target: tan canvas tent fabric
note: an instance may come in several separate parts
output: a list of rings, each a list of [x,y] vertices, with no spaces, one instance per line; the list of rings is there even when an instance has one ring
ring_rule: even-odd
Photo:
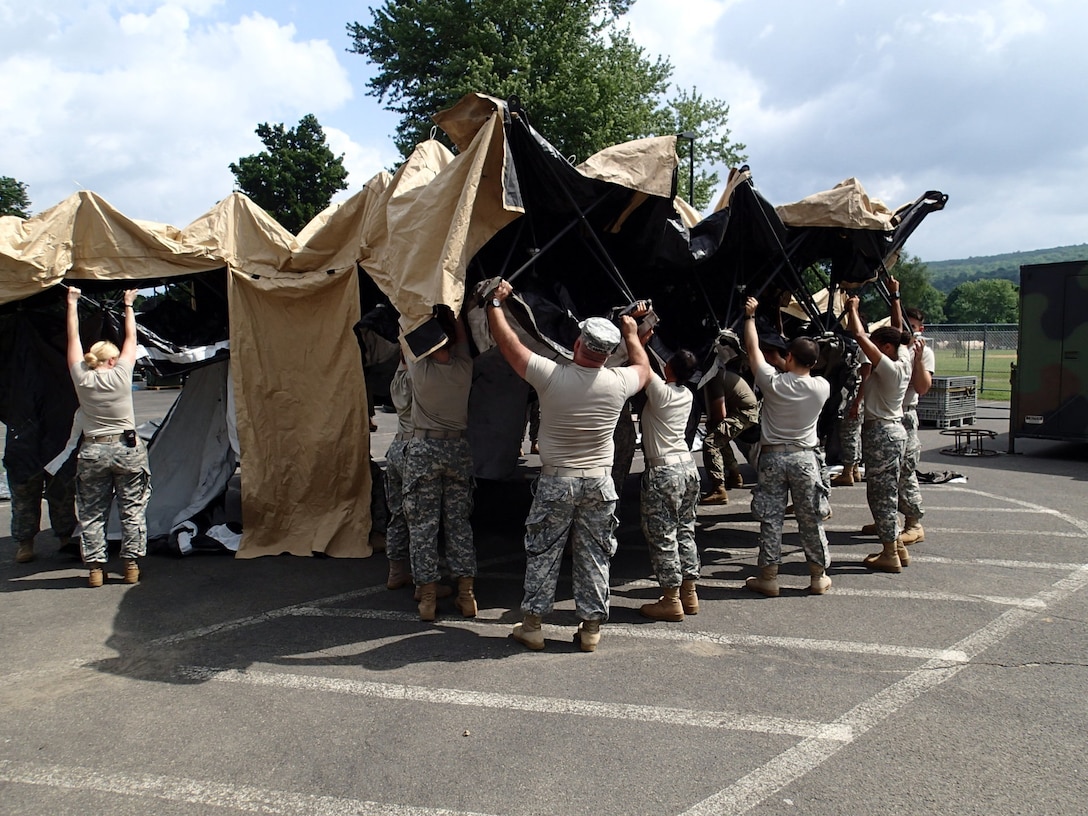
[[[363,557],[370,554],[368,431],[365,413],[366,398],[358,349],[350,330],[359,313],[357,278],[353,261],[338,273],[289,271],[299,248],[295,238],[242,194],[232,194],[184,229],[127,218],[92,192],[83,191],[32,219],[3,218],[0,222],[0,304],[22,299],[63,281],[116,280],[119,288],[130,281],[177,276],[226,267],[230,273],[229,295],[235,395],[242,460],[243,526],[241,557],[285,552]]]
[[[895,228],[894,215],[880,200],[870,199],[859,181],[855,178],[849,178],[835,186],[832,190],[820,192],[796,202],[776,207],[776,211],[783,222],[790,227],[840,227],[852,229],[888,230]]]

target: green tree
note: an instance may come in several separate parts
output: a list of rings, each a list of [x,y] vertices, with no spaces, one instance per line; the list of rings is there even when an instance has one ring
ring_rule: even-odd
[[[958,285],[948,294],[946,305],[946,311],[949,322],[969,324],[984,323],[1017,323],[1019,318],[1019,297],[1018,288],[1010,281],[1003,279],[991,279],[966,282]]]
[[[641,137],[688,131],[697,133],[696,160],[708,165],[721,160],[743,161],[742,145],[728,145],[728,105],[699,96],[694,89],[669,102],[665,98],[673,68],[668,59],[648,57],[618,22],[635,0],[388,0],[370,11],[371,24],[348,23],[353,52],[367,57],[378,69],[368,83],[368,93],[385,103],[386,109],[401,115],[394,142],[405,157],[431,133],[431,115],[451,106],[467,92],[485,92],[504,99],[517,94],[523,101],[533,126],[561,152],[581,160],[606,147]],[[700,174],[695,204],[708,202],[714,174]]]
[[[11,177],[0,176],[0,216],[14,216],[25,219],[30,217],[30,203],[27,186]]]
[[[720,185],[721,180],[717,171],[702,169],[709,165],[737,167],[746,160],[744,144],[730,141],[730,131],[728,125],[729,106],[720,100],[704,98],[695,87],[688,91],[681,90],[668,101],[665,114],[669,119],[663,130],[694,135],[694,139],[682,138],[677,140],[677,152],[680,160],[679,191],[696,209],[703,210],[711,203],[710,199]],[[693,151],[695,160],[696,173],[691,173]]]
[[[256,132],[268,150],[241,158],[237,164],[231,162],[230,169],[236,179],[237,188],[268,212],[284,227],[296,234],[315,216],[329,205],[334,194],[347,188],[347,171],[343,165],[343,155],[335,156],[326,144],[324,132],[315,116],[306,114],[295,129],[286,130],[282,124],[272,125],[264,123],[257,126]]]
[[[926,265],[917,257],[904,252],[898,261],[889,271],[900,283],[901,303],[907,308],[917,308],[923,312],[926,325],[942,323],[945,319],[945,296],[932,285]],[[861,310],[868,320],[874,321],[880,320],[888,314],[888,306],[873,287],[868,287],[861,297]]]

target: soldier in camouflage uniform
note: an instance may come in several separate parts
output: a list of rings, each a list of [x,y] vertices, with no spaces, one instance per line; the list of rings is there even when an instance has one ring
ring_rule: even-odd
[[[935,369],[935,355],[922,336],[924,329],[924,315],[920,310],[913,308],[904,310],[900,308],[900,286],[897,280],[890,278],[888,288],[892,294],[893,302],[891,325],[900,329],[905,316],[913,336],[911,376],[904,399],[902,422],[907,434],[903,464],[900,472],[898,510],[905,515],[904,527],[900,535],[900,542],[906,546],[924,541],[924,530],[921,523],[924,513],[921,493],[916,473],[921,454],[921,444],[918,434],[919,423],[917,409],[919,398],[930,390]]]
[[[6,462],[8,487],[11,497],[11,534],[18,546],[15,559],[17,563],[27,563],[34,559],[34,538],[40,530],[41,506],[43,499],[47,502],[49,519],[54,533],[61,542],[61,549],[65,551],[75,546],[73,536],[77,524],[75,510],[75,459],[71,459],[53,476],[42,470],[23,480],[16,479],[12,469]],[[9,427],[6,451],[11,451],[13,430]]]
[[[809,589],[814,594],[823,594],[832,584],[825,572],[830,562],[822,520],[829,514],[828,491],[822,472],[822,455],[817,434],[817,423],[824,405],[830,395],[830,384],[823,378],[810,375],[819,357],[819,348],[813,340],[803,337],[791,340],[780,371],[768,363],[762,352],[755,323],[758,300],[749,297],[745,303],[744,340],[750,366],[762,395],[760,455],[758,465],[758,484],[752,499],[752,513],[760,522],[758,566],[760,575],[747,579],[746,587],[771,598],[780,594],[777,578],[780,563],[783,520],[791,494],[801,542],[808,563],[811,580]]]
[[[686,422],[693,400],[692,393],[685,385],[698,363],[689,350],[680,350],[671,357],[665,368],[665,380],[652,373],[646,387],[646,404],[642,414],[642,438],[646,469],[642,477],[640,510],[643,532],[648,544],[652,566],[663,593],[658,602],[641,605],[640,614],[655,620],[682,621],[685,614],[697,614],[699,608],[696,585],[700,572],[700,561],[695,539],[696,513],[700,478],[684,437]]]
[[[617,492],[610,473],[614,458],[613,432],[625,402],[644,387],[650,375],[648,359],[638,338],[636,322],[628,315],[620,319],[630,365],[621,369],[603,367],[621,340],[621,331],[604,318],[587,318],[575,343],[573,365],[562,365],[535,354],[522,344],[506,319],[501,303],[513,292],[509,282],[501,281],[487,304],[490,331],[503,356],[516,373],[536,389],[540,401],[541,421],[539,444],[542,465],[526,527],[525,546],[527,558],[522,622],[514,626],[512,637],[534,651],[545,648],[540,619],[554,607],[556,585],[566,543],[572,543],[574,600],[580,623],[575,638],[582,651],[595,651],[600,638],[600,622],[608,618],[609,560],[616,548],[614,535]]]
[[[390,398],[397,412],[397,432],[387,451],[384,478],[385,493],[388,512],[386,527],[386,554],[389,564],[387,588],[393,590],[409,585],[412,581],[409,563],[410,554],[408,525],[404,515],[403,502],[403,478],[408,444],[414,430],[411,419],[411,384],[406,365],[402,360],[390,383]]]
[[[731,442],[747,429],[759,422],[759,403],[750,385],[735,372],[721,367],[717,373],[704,387],[704,398],[707,417],[706,423],[707,433],[703,441],[703,462],[709,484],[708,492],[699,500],[701,504],[728,504],[727,487],[742,487],[743,480]]]
[[[912,360],[904,342],[909,339],[900,329],[890,326],[878,329],[868,336],[858,315],[858,297],[847,299],[848,327],[873,367],[863,389],[865,413],[862,431],[862,439],[866,470],[866,493],[868,502],[882,546],[882,552],[869,555],[863,560],[866,565],[881,571],[896,573],[909,564],[909,555],[899,539],[897,511],[899,482],[904,459],[907,433],[902,423],[902,407],[910,377]]]
[[[420,619],[426,621],[435,620],[439,578],[438,543],[440,523],[445,529],[446,556],[451,571],[457,579],[458,591],[455,604],[463,617],[475,617],[477,609],[474,587],[476,556],[469,518],[472,506],[473,464],[469,443],[465,436],[468,420],[468,401],[473,367],[463,320],[455,319],[442,320],[448,339],[444,345],[423,358],[407,364],[412,391],[411,421],[413,429],[404,460],[402,491],[404,515],[408,526],[412,575],[418,591]]]
[[[146,554],[147,534],[145,512],[151,491],[147,449],[136,433],[132,395],[132,377],[136,354],[136,323],[133,303],[138,290],[126,290],[124,294],[125,338],[120,352],[111,342],[99,341],[84,355],[80,341],[77,305],[81,292],[70,286],[68,296],[68,365],[83,414],[83,439],[77,458],[77,513],[82,530],[82,558],[89,568],[88,583],[94,588],[102,585],[107,554],[105,528],[112,501],[117,499],[122,531],[121,557],[124,564],[123,581],[136,584],[140,574],[137,559]]]

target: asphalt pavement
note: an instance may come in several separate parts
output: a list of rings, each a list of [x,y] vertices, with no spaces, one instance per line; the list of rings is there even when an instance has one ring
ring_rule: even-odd
[[[104,588],[87,589],[82,566],[59,555],[49,531],[38,535],[38,560],[15,565],[12,539],[0,537],[0,814],[512,814],[988,814],[1082,814],[1088,797],[1088,667],[1085,620],[1088,615],[1088,445],[1018,440],[1015,455],[1007,455],[1007,405],[983,404],[974,427],[995,431],[979,456],[950,455],[955,436],[924,428],[921,471],[967,478],[924,486],[926,540],[911,547],[912,564],[899,575],[873,574],[859,563],[878,544],[856,532],[870,520],[862,485],[833,489],[828,533],[834,561],[829,594],[811,597],[793,523],[787,524],[781,598],[762,598],[742,588],[754,568],[757,524],[749,512],[750,488],[731,490],[729,505],[700,510],[701,610],[678,624],[640,619],[637,606],[658,597],[637,519],[638,456],[625,492],[612,579],[612,616],[594,655],[576,650],[568,562],[561,576],[557,609],[545,620],[546,650],[532,654],[507,637],[522,595],[521,526],[536,459],[527,455],[518,481],[481,485],[473,514],[480,562],[478,619],[464,620],[444,601],[434,624],[418,622],[410,590],[385,590],[386,559],[343,560],[284,556],[239,561],[224,555],[148,556],[139,585],[120,584],[116,560]],[[164,415],[177,392],[138,392],[138,421]],[[396,418],[379,412],[373,451],[382,456]],[[2,502],[0,531],[8,532],[10,508]]]

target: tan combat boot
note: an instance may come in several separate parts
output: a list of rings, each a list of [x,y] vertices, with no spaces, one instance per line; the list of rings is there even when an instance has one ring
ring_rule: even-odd
[[[863,480],[860,468],[856,463],[853,467],[852,472],[855,483],[859,483]]]
[[[908,567],[910,564],[911,558],[909,553],[905,546],[899,541],[897,542],[896,550],[902,567]]]
[[[436,599],[442,599],[450,597],[452,594],[452,589],[447,585],[436,581],[435,588]],[[417,602],[421,600],[421,586],[416,586],[414,591],[413,598]]]
[[[903,530],[900,536],[900,542],[904,545],[910,545],[917,543],[924,542],[925,538],[924,530],[918,518],[906,517]]]
[[[864,525],[860,530],[860,533],[866,535],[875,535],[879,532],[877,530],[877,526],[875,522]]]
[[[832,487],[847,486],[851,486],[855,484],[854,473],[854,465],[844,465],[842,472],[837,476],[831,479],[830,483]]]
[[[586,652],[594,652],[600,641],[600,620],[583,620],[579,624],[575,639],[578,643],[581,651]]]
[[[751,590],[769,597],[778,597],[780,593],[780,588],[777,580],[777,576],[779,567],[775,564],[772,564],[760,567],[760,576],[749,577],[746,582],[746,587]]]
[[[728,494],[724,485],[720,484],[714,487],[700,499],[699,504],[704,505],[723,505],[728,504]]]
[[[699,611],[699,599],[697,593],[695,579],[683,579],[680,591],[680,599],[683,611],[687,615],[696,615]]]
[[[15,558],[16,563],[27,563],[33,561],[35,557],[34,548],[34,538],[22,541],[19,541]]]
[[[123,582],[127,584],[135,584],[139,581],[140,571],[136,559],[126,559],[124,563],[123,574]]]
[[[809,561],[808,565],[811,579],[809,590],[811,594],[824,594],[833,585],[830,579],[826,574],[825,567]]]
[[[458,578],[458,593],[454,603],[463,616],[467,618],[472,618],[476,617],[478,609],[476,599],[474,593],[474,577],[470,576],[462,576]]]
[[[540,615],[525,613],[522,622],[514,625],[511,635],[515,640],[521,643],[531,650],[537,651],[545,649],[545,643],[542,628],[542,619]]]
[[[388,590],[395,590],[407,586],[412,583],[412,577],[407,559],[390,559],[388,563],[389,567],[386,585]]]
[[[653,620],[676,622],[684,620],[684,611],[679,597],[680,587],[663,587],[663,596],[656,602],[642,605],[639,610],[642,615]]]
[[[729,471],[726,481],[726,488],[740,488],[744,486],[744,479],[739,469],[740,468],[734,468]]]
[[[419,598],[418,609],[421,621],[434,621],[436,616],[436,583],[431,582],[418,587]]]
[[[869,555],[863,559],[863,563],[867,566],[875,570],[893,573],[900,573],[902,565],[898,553],[899,545],[897,540],[889,542],[884,542],[882,552]]]
[[[89,563],[88,586],[92,588],[97,588],[102,586],[104,581],[104,563]]]

